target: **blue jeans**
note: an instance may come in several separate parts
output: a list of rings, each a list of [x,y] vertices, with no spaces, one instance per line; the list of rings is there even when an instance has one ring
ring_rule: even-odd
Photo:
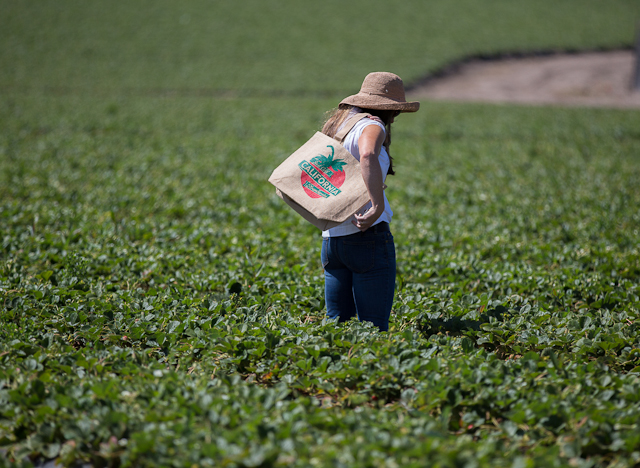
[[[387,223],[380,223],[363,232],[345,236],[324,238],[321,253],[322,264],[325,272],[325,298],[328,318],[338,318],[341,323],[355,316],[364,321],[370,321],[382,331],[387,331],[394,296],[396,269],[396,261],[394,240]]]

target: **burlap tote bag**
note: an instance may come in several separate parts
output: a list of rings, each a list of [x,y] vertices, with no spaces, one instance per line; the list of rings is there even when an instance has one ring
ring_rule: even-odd
[[[322,230],[326,230],[341,224],[364,206],[369,200],[368,192],[362,176],[359,162],[341,144],[348,133],[358,121],[370,115],[366,113],[359,113],[350,118],[339,132],[332,138],[318,132],[279,166],[274,170],[268,181],[276,187],[276,193],[292,208],[310,223]]]

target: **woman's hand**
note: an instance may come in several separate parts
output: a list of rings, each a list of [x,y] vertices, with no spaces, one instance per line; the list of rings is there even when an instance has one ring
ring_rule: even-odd
[[[381,216],[384,211],[384,205],[380,208],[374,209],[373,207],[369,208],[366,212],[361,215],[357,214],[354,215],[355,219],[351,222],[361,231],[364,232],[374,224],[377,219]]]
[[[366,117],[377,122],[383,125],[383,126],[385,125],[383,121],[377,116],[371,115],[370,115]]]

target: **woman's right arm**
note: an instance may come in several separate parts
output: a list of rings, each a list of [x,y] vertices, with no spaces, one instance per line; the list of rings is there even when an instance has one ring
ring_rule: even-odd
[[[360,157],[360,165],[363,179],[367,188],[372,205],[373,206],[362,215],[355,215],[355,221],[352,222],[359,230],[364,231],[371,227],[376,220],[381,216],[385,209],[384,194],[384,184],[382,172],[378,158],[383,143],[385,139],[385,132],[379,125],[369,125],[363,131],[358,141]]]

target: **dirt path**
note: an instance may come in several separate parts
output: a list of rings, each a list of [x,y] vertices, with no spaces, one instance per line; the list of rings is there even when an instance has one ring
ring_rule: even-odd
[[[640,91],[631,92],[631,85],[634,74],[635,62],[634,52],[630,51],[604,52],[560,55],[491,61],[476,60],[462,64],[456,72],[439,78],[434,78],[424,85],[417,87],[410,93],[412,97],[442,100],[488,102],[510,102],[530,104],[552,104],[568,106],[615,107],[626,108],[640,108]]]

